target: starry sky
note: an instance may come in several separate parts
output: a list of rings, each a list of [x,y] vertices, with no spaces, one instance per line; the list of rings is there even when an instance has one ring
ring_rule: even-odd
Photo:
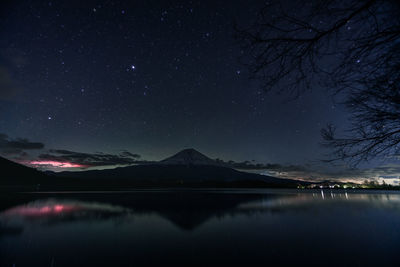
[[[288,96],[264,92],[257,81],[249,79],[246,67],[238,61],[243,52],[234,37],[233,23],[247,24],[253,20],[263,1],[10,1],[2,4],[0,14],[0,142],[4,148],[1,155],[19,160],[46,160],[50,154],[68,152],[114,155],[128,153],[144,160],[160,160],[185,148],[193,147],[212,158],[237,161],[252,160],[257,162],[299,165],[310,164],[319,160],[328,152],[321,147],[320,129],[329,123],[346,126],[346,112],[336,104],[325,90],[318,88],[304,94],[298,100],[289,100]],[[13,147],[12,142],[22,144]]]

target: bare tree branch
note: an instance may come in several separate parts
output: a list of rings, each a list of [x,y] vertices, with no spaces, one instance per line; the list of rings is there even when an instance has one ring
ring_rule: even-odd
[[[400,97],[399,92],[400,74],[400,5],[399,1],[383,0],[348,1],[332,0],[330,1],[300,1],[302,8],[287,10],[277,3],[269,5],[263,8],[253,25],[246,29],[236,28],[237,37],[241,44],[245,55],[242,59],[249,68],[252,78],[259,79],[265,91],[288,92],[297,95],[308,89],[318,87],[331,89],[333,93],[343,93],[346,97],[344,104],[350,112],[352,125],[345,137],[336,138],[334,126],[329,126],[321,131],[326,145],[334,149],[334,156],[327,160],[347,159],[355,164],[379,156],[393,155],[399,152],[400,134]]]

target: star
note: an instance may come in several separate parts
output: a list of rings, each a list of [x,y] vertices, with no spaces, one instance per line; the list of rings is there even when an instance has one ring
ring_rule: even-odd
[[[135,68],[135,66],[133,65],[131,65],[131,69],[134,70]]]

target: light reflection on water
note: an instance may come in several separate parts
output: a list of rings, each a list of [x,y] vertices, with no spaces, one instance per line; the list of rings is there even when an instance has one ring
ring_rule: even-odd
[[[115,214],[124,213],[128,210],[122,207],[114,206],[102,203],[67,200],[58,200],[51,198],[53,199],[42,200],[29,202],[25,204],[13,207],[4,211],[0,215],[0,220],[15,219],[41,219],[57,217],[63,217],[71,215],[85,215],[83,216],[94,214],[108,214],[106,213]]]
[[[400,209],[400,193],[394,192],[388,192],[384,193],[374,192],[366,194],[354,193],[348,193],[347,191],[327,190],[320,190],[319,192],[311,193],[300,193],[283,196],[275,199],[263,199],[260,201],[253,201],[239,205],[238,209],[245,208],[255,209],[262,208],[267,209],[271,208],[284,207],[288,208],[297,206],[308,205],[306,206],[316,205],[325,208],[319,201],[323,200],[327,202],[326,205],[340,202],[344,203],[349,202],[353,204],[375,206],[379,206],[383,208],[396,208]]]
[[[262,190],[180,191],[159,191],[88,194],[83,193],[17,194],[1,197],[0,226],[0,266],[60,266],[83,265],[87,266],[136,265],[244,265],[289,264],[326,265],[368,265],[395,266],[400,238],[400,194],[396,192],[321,190],[309,191],[287,190]]]

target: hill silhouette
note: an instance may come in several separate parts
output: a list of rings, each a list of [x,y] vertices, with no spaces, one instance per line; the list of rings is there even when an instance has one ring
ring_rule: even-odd
[[[185,149],[172,156],[158,162],[102,170],[70,171],[55,173],[48,172],[44,173],[36,170],[8,160],[0,158],[1,169],[4,174],[0,181],[0,186],[20,188],[28,188],[38,190],[124,190],[135,188],[164,187],[296,187],[300,184],[306,184],[306,182],[296,180],[284,179],[263,175],[239,171],[228,167],[219,165],[216,161],[193,149]]]
[[[10,160],[0,157],[0,166],[1,174],[0,185],[7,186],[31,186],[39,184],[43,182],[49,182],[49,177],[43,173],[33,168],[28,167],[14,162]]]

